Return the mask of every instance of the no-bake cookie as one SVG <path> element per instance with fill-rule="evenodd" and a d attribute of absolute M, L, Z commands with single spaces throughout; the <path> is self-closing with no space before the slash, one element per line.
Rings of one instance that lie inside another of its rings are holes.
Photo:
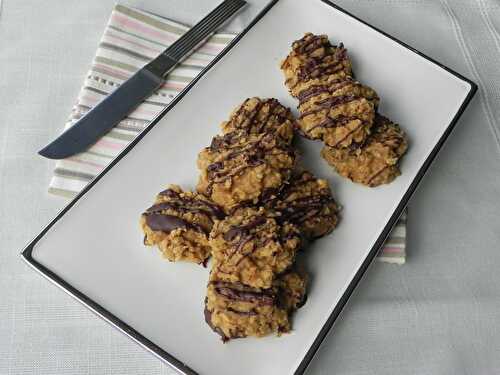
<path fill-rule="evenodd" d="M 338 219 L 337 215 L 339 208 L 334 199 L 329 185 L 326 180 L 317 178 L 308 171 L 300 171 L 293 176 L 288 184 L 277 197 L 266 202 L 266 207 L 277 211 L 280 215 L 275 219 L 281 223 L 289 222 L 296 225 L 304 236 L 309 239 L 315 239 L 328 234 L 336 227 Z"/>
<path fill-rule="evenodd" d="M 271 133 L 250 134 L 241 130 L 236 130 L 229 133 L 215 137 L 210 146 L 201 151 L 198 158 L 198 167 L 201 172 L 197 189 L 201 193 L 208 197 L 221 206 L 228 212 L 237 206 L 243 204 L 251 203 L 255 204 L 264 195 L 271 191 L 279 190 L 288 180 L 295 165 L 296 153 L 292 146 L 279 137 Z"/>
<path fill-rule="evenodd" d="M 354 182 L 373 187 L 393 181 L 400 173 L 398 165 L 400 159 L 407 150 L 408 144 L 406 136 L 399 126 L 395 124 L 385 117 L 377 114 L 371 135 L 363 145 L 359 147 L 340 149 L 328 147 L 324 147 L 321 154 L 325 159 L 340 175 L 350 179 Z"/>
<path fill-rule="evenodd" d="M 295 272 L 289 272 L 278 277 L 272 286 L 266 289 L 247 286 L 237 282 L 220 281 L 212 273 L 207 289 L 207 296 L 205 302 L 205 319 L 208 325 L 221 336 L 223 342 L 231 339 L 251 336 L 260 337 L 275 333 L 279 335 L 290 331 L 291 327 L 290 320 L 290 313 L 301 306 L 305 302 L 306 279 L 302 276 Z"/>
<path fill-rule="evenodd" d="M 171 261 L 188 261 L 203 264 L 210 255 L 209 234 L 216 220 L 222 220 L 225 215 L 221 208 L 199 194 L 183 190 L 178 186 L 170 184 L 169 188 L 159 193 L 154 204 L 141 215 L 140 224 L 144 234 L 144 244 L 150 246 L 156 245 L 162 253 L 165 258 Z"/>
<path fill-rule="evenodd" d="M 299 93 L 305 89 L 303 85 L 308 82 L 312 84 L 327 84 L 332 81 L 336 81 L 343 78 L 352 76 L 352 65 L 346 50 L 342 44 L 336 46 L 332 45 L 326 35 L 314 35 L 311 33 L 306 33 L 303 38 L 293 42 L 291 52 L 281 64 L 281 68 L 285 75 L 285 83 L 293 97 L 298 97 Z"/>
<path fill-rule="evenodd" d="M 232 132 L 236 130 L 241 130 L 248 134 L 259 134 L 269 132 L 281 137 L 285 142 L 289 143 L 293 140 L 295 119 L 290 110 L 279 103 L 277 99 L 272 98 L 268 99 L 261 99 L 257 97 L 253 97 L 245 100 L 241 105 L 236 108 L 230 116 L 229 120 L 222 123 L 221 127 L 224 134 Z"/>
<path fill-rule="evenodd" d="M 218 221 L 214 226 L 210 235 L 210 244 L 214 261 L 212 273 L 218 280 L 230 282 L 239 282 L 248 286 L 263 288 L 270 288 L 277 275 L 288 269 L 294 261 L 296 253 L 301 243 L 299 230 L 294 225 L 289 223 L 279 224 L 276 220 L 276 213 L 262 207 L 258 208 L 248 207 L 239 209 L 222 221 Z"/>

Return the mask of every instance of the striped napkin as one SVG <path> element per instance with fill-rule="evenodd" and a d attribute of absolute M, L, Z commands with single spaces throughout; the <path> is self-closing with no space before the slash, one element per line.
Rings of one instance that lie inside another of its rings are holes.
<path fill-rule="evenodd" d="M 69 127 L 136 71 L 146 64 L 188 30 L 187 26 L 141 10 L 117 4 L 112 13 L 83 86 L 65 128 Z M 212 37 L 193 54 L 168 75 L 168 79 L 159 90 L 87 151 L 57 162 L 49 188 L 50 193 L 70 198 L 74 196 L 90 181 L 142 131 L 154 117 L 160 113 L 172 100 L 232 39 L 236 35 L 219 33 Z M 405 262 L 406 213 L 394 229 L 378 259 L 388 262 L 401 264 Z"/>

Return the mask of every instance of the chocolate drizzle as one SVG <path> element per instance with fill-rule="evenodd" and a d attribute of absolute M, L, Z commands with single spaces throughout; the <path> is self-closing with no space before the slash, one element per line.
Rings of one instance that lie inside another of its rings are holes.
<path fill-rule="evenodd" d="M 207 216 L 209 219 L 216 218 L 220 220 L 224 218 L 225 215 L 221 208 L 215 204 L 202 199 L 197 199 L 182 195 L 172 189 L 167 189 L 159 193 L 159 196 L 164 196 L 170 198 L 172 201 L 167 201 L 156 204 L 146 210 L 146 213 L 160 212 L 160 211 L 169 209 L 185 213 L 189 212 L 198 213 Z"/>
<path fill-rule="evenodd" d="M 359 82 L 353 81 L 351 77 L 347 76 L 348 77 L 341 78 L 328 82 L 328 84 L 323 84 L 313 85 L 299 92 L 297 96 L 300 102 L 299 106 L 306 102 L 307 100 L 325 93 L 332 94 L 336 91 L 341 89 L 350 85 L 360 86 Z"/>
<path fill-rule="evenodd" d="M 302 112 L 300 118 L 302 119 L 307 116 L 320 112 L 326 109 L 331 110 L 343 105 L 362 99 L 362 97 L 357 95 L 343 95 L 339 96 L 329 97 L 313 103 L 317 108 L 304 112 Z"/>
<path fill-rule="evenodd" d="M 291 113 L 289 109 L 281 105 L 277 99 L 273 98 L 263 100 L 256 98 L 248 98 L 231 117 L 225 126 L 232 130 L 236 129 L 242 131 L 245 135 L 254 134 L 260 134 L 266 132 L 272 132 L 288 121 L 291 121 Z M 247 106 L 250 100 L 257 100 L 258 102 L 253 109 L 247 111 Z M 265 112 L 263 111 L 267 109 L 265 117 L 261 118 L 260 114 Z M 290 141 L 288 138 L 286 141 Z"/>
<path fill-rule="evenodd" d="M 306 55 L 306 61 L 298 70 L 297 79 L 303 81 L 318 78 L 327 75 L 335 74 L 345 70 L 344 61 L 347 60 L 347 52 L 342 43 L 338 46 L 332 46 L 326 35 L 315 35 L 308 33 L 301 39 L 293 43 L 293 53 L 297 55 Z M 319 54 L 316 51 L 322 49 Z M 312 56 L 315 51 L 317 53 Z"/>
<path fill-rule="evenodd" d="M 329 45 L 327 37 L 323 35 L 315 35 L 308 33 L 302 38 L 297 40 L 293 43 L 293 47 L 294 51 L 300 54 L 309 53 L 319 48 L 324 45 Z"/>
<path fill-rule="evenodd" d="M 240 143 L 241 132 L 237 131 L 233 131 L 222 136 L 215 137 L 209 150 L 218 154 L 218 161 L 209 165 L 206 169 L 207 172 L 208 186 L 206 190 L 208 195 L 212 194 L 214 184 L 222 183 L 231 178 L 242 174 L 249 168 L 255 167 L 267 163 L 266 159 L 271 156 L 276 157 L 281 154 L 286 154 L 295 159 L 295 153 L 291 146 L 280 140 L 271 133 L 264 133 L 246 143 Z M 233 167 L 226 166 L 226 163 L 237 158 L 239 162 Z"/>
<path fill-rule="evenodd" d="M 199 225 L 194 223 L 190 223 L 177 216 L 170 215 L 166 215 L 155 213 L 145 213 L 146 223 L 151 230 L 156 231 L 160 231 L 168 233 L 176 229 L 188 229 L 207 234 L 208 231 Z"/>
<path fill-rule="evenodd" d="M 352 121 L 356 121 L 356 120 L 360 121 L 361 125 L 367 125 L 368 123 L 357 116 L 349 116 L 339 115 L 339 116 L 332 118 L 333 117 L 328 117 L 324 120 L 313 126 L 308 130 L 310 132 L 315 129 L 318 128 L 334 128 L 341 127 L 346 125 Z"/>
<path fill-rule="evenodd" d="M 335 204 L 334 198 L 330 195 L 325 194 L 325 195 L 312 196 L 299 198 L 292 201 L 285 201 L 286 205 L 283 209 L 280 210 L 281 215 L 277 219 L 278 223 L 290 222 L 296 224 L 301 224 L 307 220 L 318 216 L 327 204 Z"/>
<path fill-rule="evenodd" d="M 242 311 L 236 310 L 232 308 L 227 308 L 227 311 L 231 312 L 238 315 L 245 316 L 255 316 L 259 314 L 254 310 L 253 309 L 249 311 Z"/>
<path fill-rule="evenodd" d="M 276 198 L 266 202 L 266 206 L 280 213 L 276 218 L 276 222 L 281 225 L 288 223 L 294 224 L 301 230 L 303 230 L 303 225 L 310 221 L 316 222 L 322 219 L 329 221 L 333 220 L 335 226 L 337 207 L 336 202 L 328 188 L 314 189 L 314 187 L 306 188 L 305 192 L 301 192 L 301 187 L 306 186 L 310 183 L 316 185 L 317 180 L 310 172 L 304 171 L 293 177 L 289 184 Z M 290 231 L 281 236 L 281 240 L 284 241 L 297 237 L 297 232 Z M 310 234 L 301 233 L 309 238 Z"/>
<path fill-rule="evenodd" d="M 159 193 L 159 196 L 169 199 L 155 204 L 147 209 L 143 214 L 145 218 L 146 224 L 151 230 L 169 233 L 177 229 L 191 230 L 208 235 L 211 228 L 206 228 L 199 224 L 185 220 L 180 216 L 164 212 L 172 211 L 180 214 L 191 213 L 203 215 L 213 222 L 214 218 L 223 219 L 225 216 L 224 212 L 216 205 L 205 200 L 187 196 L 170 188 Z"/>
<path fill-rule="evenodd" d="M 248 235 L 249 231 L 265 223 L 266 223 L 267 219 L 262 216 L 258 216 L 248 223 L 244 225 L 231 227 L 223 236 L 224 240 L 231 242 L 238 237 L 243 237 L 244 235 Z"/>
<path fill-rule="evenodd" d="M 335 74 L 344 70 L 345 68 L 343 64 L 338 61 L 334 61 L 330 63 L 324 64 L 323 62 L 312 59 L 299 69 L 298 74 L 298 79 L 303 81 L 322 77 L 322 76 Z"/>
<path fill-rule="evenodd" d="M 223 296 L 228 299 L 233 301 L 254 303 L 258 306 L 272 306 L 276 304 L 277 298 L 275 291 L 271 289 L 262 289 L 252 288 L 239 283 L 235 283 L 233 284 L 225 282 L 213 282 L 214 289 L 218 294 Z"/>

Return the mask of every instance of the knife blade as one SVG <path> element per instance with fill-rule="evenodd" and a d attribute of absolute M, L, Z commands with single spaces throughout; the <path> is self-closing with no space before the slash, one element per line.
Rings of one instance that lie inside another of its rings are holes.
<path fill-rule="evenodd" d="M 239 10 L 247 4 L 245 0 L 225 0 L 217 7 L 157 57 L 138 71 L 80 119 L 51 143 L 39 151 L 39 155 L 52 159 L 62 159 L 85 150 L 93 144 L 129 114 L 144 100 L 157 90 L 163 83 L 168 73 Z"/>

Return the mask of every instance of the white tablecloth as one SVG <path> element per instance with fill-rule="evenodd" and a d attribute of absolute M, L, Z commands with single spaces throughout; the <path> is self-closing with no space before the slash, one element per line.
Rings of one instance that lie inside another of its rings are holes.
<path fill-rule="evenodd" d="M 500 372 L 500 126 L 500 1 L 494 0 L 337 0 L 338 4 L 469 77 L 479 84 L 480 90 L 410 203 L 408 262 L 404 267 L 375 263 L 309 368 L 309 374 L 490 374 Z M 40 277 L 21 262 L 18 252 L 62 206 L 64 201 L 45 193 L 54 164 L 37 156 L 36 151 L 59 132 L 75 99 L 115 0 L 54 0 L 48 1 L 4 0 L 0 12 L 0 374 L 173 374 L 173 371 Z M 125 3 L 192 24 L 219 0 L 130 0 Z M 232 31 L 240 30 L 266 1 L 254 0 L 251 8 L 229 26 Z"/>

